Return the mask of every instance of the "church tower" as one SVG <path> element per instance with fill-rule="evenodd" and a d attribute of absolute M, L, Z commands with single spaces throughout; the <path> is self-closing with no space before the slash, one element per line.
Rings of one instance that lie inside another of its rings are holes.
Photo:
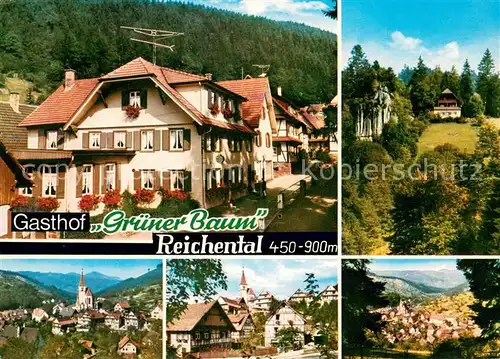
<path fill-rule="evenodd" d="M 247 304 L 248 302 L 248 287 L 244 271 L 243 269 L 242 272 L 239 289 L 239 296 L 244 299 Z"/>
<path fill-rule="evenodd" d="M 84 276 L 83 269 L 82 270 L 78 287 L 78 292 L 76 304 L 76 310 L 83 310 L 94 309 L 95 305 L 94 302 L 94 297 L 91 290 L 86 285 Z"/>

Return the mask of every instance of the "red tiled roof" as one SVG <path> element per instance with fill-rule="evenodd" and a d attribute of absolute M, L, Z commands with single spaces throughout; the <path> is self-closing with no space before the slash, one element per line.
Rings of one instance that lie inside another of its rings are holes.
<path fill-rule="evenodd" d="M 91 289 L 89 288 L 87 288 L 86 293 L 87 296 L 92 296 L 93 295 Z"/>
<path fill-rule="evenodd" d="M 130 306 L 128 302 L 120 302 L 116 304 L 119 304 L 121 308 L 130 308 Z"/>
<path fill-rule="evenodd" d="M 53 93 L 37 108 L 22 121 L 18 126 L 32 126 L 50 124 L 65 124 L 76 112 L 96 87 L 98 84 L 98 79 L 93 78 L 91 79 L 76 80 L 74 86 L 67 90 L 66 90 L 63 84 Z"/>
<path fill-rule="evenodd" d="M 263 107 L 266 94 L 270 97 L 270 91 L 269 82 L 267 77 L 261 78 L 252 78 L 241 80 L 233 80 L 217 82 L 221 86 L 246 98 L 248 100 L 242 103 L 242 116 L 249 126 L 255 128 L 259 126 L 259 122 L 263 114 Z"/>
<path fill-rule="evenodd" d="M 237 331 L 241 331 L 246 320 L 250 314 L 248 313 L 243 313 L 245 314 L 228 315 L 228 317 L 233 325 Z"/>
<path fill-rule="evenodd" d="M 133 344 L 134 346 L 139 347 L 138 343 L 137 343 L 129 338 L 128 336 L 124 336 L 120 341 L 118 346 L 120 350 L 121 349 L 129 342 Z"/>
<path fill-rule="evenodd" d="M 180 317 L 176 319 L 167 326 L 167 331 L 191 331 L 211 308 L 216 305 L 220 308 L 217 301 L 206 303 L 200 303 L 192 304 L 188 305 L 187 309 L 182 313 Z M 225 312 L 221 309 L 220 310 L 221 315 L 225 316 Z"/>
<path fill-rule="evenodd" d="M 203 124 L 215 126 L 230 130 L 241 131 L 254 134 L 254 132 L 244 124 L 231 124 L 220 121 L 211 120 L 207 118 L 199 111 L 177 91 L 171 85 L 185 82 L 200 81 L 209 81 L 206 77 L 154 65 L 143 58 L 139 57 L 105 75 L 100 78 L 96 78 L 83 80 L 77 80 L 72 88 L 66 91 L 63 85 L 61 86 L 51 95 L 32 113 L 21 122 L 18 126 L 31 126 L 53 124 L 64 124 L 68 122 L 82 105 L 89 96 L 96 88 L 100 82 L 113 79 L 143 76 L 151 76 L 157 80 L 172 97 L 190 114 L 194 117 L 199 124 Z"/>
<path fill-rule="evenodd" d="M 277 136 L 272 138 L 273 142 L 291 142 L 300 143 L 302 142 L 298 139 L 286 136 Z"/>
<path fill-rule="evenodd" d="M 273 97 L 273 101 L 286 115 L 307 126 L 308 125 L 299 114 L 294 114 L 288 110 L 288 105 L 283 99 L 279 99 L 275 97 Z"/>
<path fill-rule="evenodd" d="M 69 319 L 71 320 L 59 321 L 58 322 L 58 323 L 60 326 L 71 325 L 76 323 L 77 321 L 73 319 Z"/>
<path fill-rule="evenodd" d="M 314 129 L 320 129 L 324 127 L 325 125 L 324 119 L 320 118 L 321 117 L 308 112 L 304 109 L 302 109 L 301 112 L 302 116 L 311 124 Z"/>
<path fill-rule="evenodd" d="M 227 297 L 222 297 L 223 300 L 228 304 L 238 307 L 240 307 L 240 305 L 238 301 L 231 299 Z"/>

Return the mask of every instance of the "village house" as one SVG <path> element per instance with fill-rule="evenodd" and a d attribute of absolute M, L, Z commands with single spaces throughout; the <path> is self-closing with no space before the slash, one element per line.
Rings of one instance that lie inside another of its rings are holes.
<path fill-rule="evenodd" d="M 288 303 L 282 302 L 279 308 L 269 315 L 265 325 L 265 346 L 271 346 L 274 342 L 277 332 L 282 329 L 292 327 L 297 329 L 301 334 L 297 337 L 296 342 L 298 346 L 303 346 L 305 341 L 304 332 L 305 332 L 306 322 L 305 318 L 291 307 Z"/>
<path fill-rule="evenodd" d="M 222 308 L 218 301 L 214 301 L 209 303 L 202 303 L 190 304 L 180 317 L 168 325 L 167 330 L 167 343 L 176 348 L 179 355 L 183 355 L 186 353 L 204 351 L 214 347 L 221 348 L 231 348 L 231 333 L 235 331 L 234 326 L 228 316 Z"/>
<path fill-rule="evenodd" d="M 130 306 L 128 302 L 119 302 L 115 304 L 114 309 L 115 312 L 122 312 L 122 313 L 130 310 Z"/>
<path fill-rule="evenodd" d="M 62 320 L 55 319 L 52 323 L 52 334 L 57 335 L 62 335 L 75 328 L 78 321 L 76 319 Z"/>
<path fill-rule="evenodd" d="M 83 195 L 100 195 L 110 190 L 131 191 L 162 188 L 188 192 L 205 207 L 217 204 L 207 201 L 206 192 L 223 184 L 227 186 L 252 184 L 256 172 L 256 181 L 273 179 L 272 166 L 273 160 L 271 135 L 276 126 L 268 78 L 215 82 L 208 76 L 200 76 L 155 65 L 141 58 L 137 58 L 100 78 L 77 80 L 75 71 L 66 71 L 64 83 L 19 124 L 27 129 L 27 149 L 23 150 L 18 159 L 26 168 L 30 167 L 35 183 L 31 196 L 56 197 L 60 203 L 59 210 L 78 211 L 78 203 Z"/>
<path fill-rule="evenodd" d="M 307 303 L 312 302 L 314 298 L 314 296 L 312 293 L 308 293 L 300 289 L 297 289 L 295 293 L 290 296 L 289 299 L 290 302 L 299 302 L 304 301 Z"/>
<path fill-rule="evenodd" d="M 235 315 L 239 313 L 243 310 L 241 303 L 240 305 L 240 300 L 236 299 L 232 299 L 227 297 L 222 297 L 222 296 L 218 298 L 218 301 L 221 306 L 225 312 L 229 315 Z"/>
<path fill-rule="evenodd" d="M 23 168 L 16 157 L 15 152 L 26 148 L 27 144 L 27 132 L 25 128 L 18 127 L 18 124 L 36 108 L 35 106 L 20 104 L 20 95 L 16 93 L 10 93 L 8 102 L 0 101 L 0 238 L 12 238 L 13 235 L 10 229 L 10 203 L 14 200 L 19 189 L 23 191 L 29 192 L 34 184 L 29 175 L 25 175 Z"/>
<path fill-rule="evenodd" d="M 457 118 L 461 116 L 461 108 L 458 101 L 457 97 L 455 95 L 450 89 L 446 88 L 439 96 L 437 100 L 437 106 L 434 107 L 432 113 L 440 117 L 448 117 Z"/>
<path fill-rule="evenodd" d="M 330 285 L 329 284 L 319 295 L 321 303 L 329 303 L 329 302 L 338 300 L 338 292 L 336 288 L 336 286 Z"/>
<path fill-rule="evenodd" d="M 301 150 L 309 153 L 308 134 L 312 127 L 305 119 L 297 108 L 283 97 L 281 87 L 277 88 L 277 96 L 272 97 L 275 109 L 277 126 L 277 131 L 273 135 L 274 176 L 277 176 L 300 172 L 302 164 L 299 156 Z"/>
<path fill-rule="evenodd" d="M 137 316 L 131 311 L 124 315 L 124 326 L 126 330 L 131 330 L 129 329 L 135 330 L 139 328 L 139 320 Z"/>
<path fill-rule="evenodd" d="M 49 316 L 46 311 L 41 308 L 35 308 L 32 313 L 32 320 L 33 320 L 39 323 L 48 319 L 49 319 Z"/>
<path fill-rule="evenodd" d="M 270 292 L 266 291 L 262 291 L 256 299 L 254 300 L 253 305 L 253 311 L 256 311 L 267 312 L 270 310 L 273 300 L 277 300 L 275 298 Z"/>
<path fill-rule="evenodd" d="M 139 344 L 136 342 L 130 339 L 128 336 L 124 336 L 120 341 L 118 345 L 118 353 L 122 355 L 134 355 L 138 354 L 139 350 Z"/>
<path fill-rule="evenodd" d="M 120 330 L 123 324 L 123 320 L 122 313 L 120 312 L 114 312 L 107 315 L 106 314 L 105 321 L 105 325 L 112 330 Z"/>
<path fill-rule="evenodd" d="M 161 320 L 163 317 L 163 306 L 162 304 L 158 304 L 151 312 L 150 315 L 152 319 L 154 319 Z"/>
<path fill-rule="evenodd" d="M 244 313 L 233 315 L 228 315 L 229 318 L 235 329 L 231 334 L 232 341 L 239 342 L 248 337 L 255 331 L 256 327 L 252 318 L 251 314 L 247 312 L 248 313 Z"/>

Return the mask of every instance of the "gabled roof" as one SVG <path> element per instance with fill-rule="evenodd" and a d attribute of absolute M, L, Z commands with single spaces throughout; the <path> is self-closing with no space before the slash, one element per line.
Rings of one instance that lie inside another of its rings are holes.
<path fill-rule="evenodd" d="M 305 125 L 310 127 L 310 125 L 300 116 L 299 111 L 301 110 L 297 110 L 297 114 L 295 114 L 289 111 L 289 106 L 293 108 L 293 105 L 282 98 L 275 96 L 274 95 L 273 100 L 274 104 L 278 106 L 279 109 L 284 112 L 286 116 L 299 122 Z"/>
<path fill-rule="evenodd" d="M 238 301 L 236 300 L 231 299 L 227 297 L 220 297 L 224 300 L 223 301 L 229 305 L 231 305 L 235 307 L 240 307 L 240 305 Z"/>
<path fill-rule="evenodd" d="M 19 113 L 14 111 L 9 102 L 4 102 L 0 101 L 0 139 L 8 149 L 12 150 L 15 149 L 22 149 L 27 148 L 27 129 L 18 126 L 26 116 L 30 115 L 36 108 L 36 106 L 21 104 L 19 106 Z"/>
<path fill-rule="evenodd" d="M 229 323 L 231 323 L 227 315 L 217 301 L 213 301 L 208 303 L 202 303 L 190 304 L 186 309 L 181 315 L 180 317 L 176 319 L 167 326 L 167 331 L 189 331 L 193 330 L 195 326 L 199 323 L 206 313 L 208 313 L 214 306 L 217 307 L 221 315 L 227 319 Z"/>
<path fill-rule="evenodd" d="M 272 312 L 269 313 L 267 318 L 266 323 L 282 308 L 286 307 L 290 309 L 305 323 L 307 323 L 303 315 L 298 312 L 290 305 L 285 301 L 282 301 L 278 307 Z"/>
<path fill-rule="evenodd" d="M 301 109 L 301 113 L 304 118 L 309 122 L 314 129 L 320 129 L 324 127 L 325 123 L 324 119 L 319 116 L 309 112 L 305 109 Z"/>
<path fill-rule="evenodd" d="M 243 314 L 229 315 L 228 316 L 228 317 L 233 325 L 237 331 L 241 331 L 248 317 L 250 317 L 251 319 L 250 313 L 241 313 Z"/>
<path fill-rule="evenodd" d="M 122 308 L 127 309 L 125 308 L 130 308 L 130 306 L 128 302 L 118 302 L 117 304 Z"/>
<path fill-rule="evenodd" d="M 242 117 L 250 127 L 255 128 L 259 126 L 259 122 L 263 115 L 263 105 L 265 100 L 270 108 L 271 106 L 271 124 L 273 127 L 274 113 L 272 110 L 272 98 L 268 77 L 258 78 L 249 78 L 242 80 L 237 80 L 221 81 L 216 83 L 225 88 L 242 96 L 248 99 L 242 103 Z"/>
<path fill-rule="evenodd" d="M 67 90 L 63 84 L 53 93 L 38 107 L 21 122 L 18 126 L 32 126 L 41 125 L 64 124 L 74 115 L 84 102 L 95 89 L 98 85 L 98 79 L 88 79 L 76 80 L 74 86 Z"/>
<path fill-rule="evenodd" d="M 211 125 L 230 130 L 242 131 L 247 133 L 255 134 L 245 123 L 240 125 L 209 119 L 198 110 L 177 91 L 172 86 L 178 84 L 195 81 L 208 82 L 215 86 L 220 86 L 211 82 L 205 77 L 155 65 L 140 57 L 139 57 L 101 77 L 75 81 L 75 85 L 68 90 L 62 85 L 52 94 L 31 114 L 22 121 L 18 126 L 63 125 L 67 128 L 84 107 L 85 103 L 91 99 L 105 82 L 121 79 L 132 79 L 140 77 L 149 77 L 178 105 L 196 122 L 200 125 Z M 235 95 L 241 96 L 237 92 Z"/>
<path fill-rule="evenodd" d="M 453 93 L 450 89 L 446 88 L 446 89 L 442 91 L 442 94 L 453 94 Z"/>
<path fill-rule="evenodd" d="M 127 336 L 124 336 L 120 341 L 118 345 L 118 348 L 121 349 L 128 343 L 130 342 L 132 344 L 137 347 L 139 347 L 139 344 L 132 340 Z"/>

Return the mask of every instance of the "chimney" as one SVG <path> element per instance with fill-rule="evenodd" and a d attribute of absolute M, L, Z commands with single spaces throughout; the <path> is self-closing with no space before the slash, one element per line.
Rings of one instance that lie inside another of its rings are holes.
<path fill-rule="evenodd" d="M 67 69 L 66 71 L 65 69 L 65 82 L 64 87 L 65 85 L 65 91 L 69 90 L 74 86 L 76 78 L 76 73 L 75 71 L 71 69 Z"/>
<path fill-rule="evenodd" d="M 210 82 L 212 79 L 212 73 L 206 73 L 205 76 Z"/>
<path fill-rule="evenodd" d="M 282 90 L 281 86 L 278 86 L 277 89 L 277 95 L 281 97 L 282 95 Z"/>
<path fill-rule="evenodd" d="M 14 112 L 19 113 L 20 113 L 19 109 L 20 99 L 20 94 L 16 92 L 11 92 L 9 96 L 9 103 Z"/>

